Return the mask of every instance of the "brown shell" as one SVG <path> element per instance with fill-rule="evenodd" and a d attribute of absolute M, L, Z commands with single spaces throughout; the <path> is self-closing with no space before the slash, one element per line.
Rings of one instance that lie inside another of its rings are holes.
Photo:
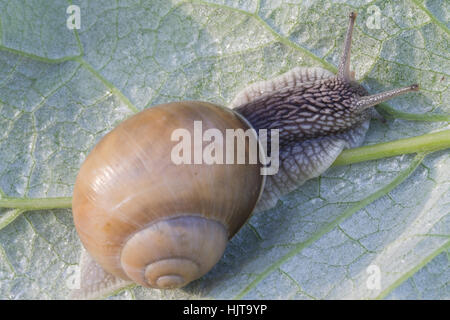
<path fill-rule="evenodd" d="M 193 227 L 191 239 L 183 233 L 178 233 L 176 239 L 181 242 L 198 241 L 199 233 L 203 233 L 207 242 L 211 244 L 209 250 L 214 250 L 213 236 L 203 229 L 210 226 L 194 226 L 196 217 L 212 221 L 211 230 L 217 230 L 217 223 L 224 228 L 225 238 L 231 238 L 248 219 L 263 189 L 264 177 L 260 173 L 260 164 L 176 164 L 171 161 L 171 151 L 178 141 L 171 141 L 172 132 L 178 128 L 185 128 L 193 135 L 194 121 L 202 121 L 203 131 L 215 127 L 225 135 L 225 129 L 249 129 L 249 124 L 233 111 L 205 102 L 187 101 L 159 105 L 143 111 L 126 120 L 109 133 L 96 145 L 83 164 L 77 177 L 73 195 L 73 213 L 76 229 L 85 248 L 106 271 L 125 279 L 130 278 L 130 273 L 136 273 L 138 278 L 133 280 L 147 286 L 158 286 L 144 281 L 145 268 L 128 272 L 123 270 L 123 248 L 130 239 L 140 232 L 150 229 L 155 230 L 150 241 L 142 241 L 136 254 L 142 257 L 145 250 L 163 250 L 163 252 L 151 253 L 151 258 L 139 258 L 140 263 L 153 263 L 154 257 L 166 259 L 178 259 L 181 253 L 175 248 L 171 249 L 157 241 L 171 242 L 170 234 L 161 241 L 159 232 L 164 228 L 154 224 L 180 217 L 195 217 L 180 224 L 185 228 Z M 202 262 L 194 262 L 200 264 L 201 273 L 207 272 L 212 266 L 201 266 Z M 128 247 L 125 254 L 130 257 L 135 254 Z M 190 243 L 181 243 L 179 248 L 192 247 Z M 223 240 L 217 239 L 219 250 Z M 197 254 L 201 248 L 190 250 Z M 220 252 L 215 259 L 219 260 L 223 253 Z M 206 256 L 212 255 L 206 251 Z"/>

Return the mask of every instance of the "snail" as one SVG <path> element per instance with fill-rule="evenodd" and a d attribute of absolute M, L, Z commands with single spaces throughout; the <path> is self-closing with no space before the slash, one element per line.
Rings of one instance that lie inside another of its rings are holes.
<path fill-rule="evenodd" d="M 228 242 L 249 218 L 254 210 L 263 210 L 273 207 L 281 196 L 295 189 L 306 181 L 323 173 L 343 150 L 361 145 L 374 112 L 372 106 L 407 92 L 418 90 L 418 84 L 371 95 L 356 81 L 354 72 L 350 71 L 350 48 L 356 13 L 351 13 L 343 50 L 337 74 L 318 68 L 295 68 L 273 79 L 252 84 L 237 95 L 228 108 L 201 101 L 182 101 L 155 106 L 140 112 L 120 124 L 100 140 L 87 157 L 80 170 L 74 187 L 72 208 L 75 226 L 83 245 L 89 254 L 108 274 L 148 287 L 164 289 L 179 288 L 203 276 L 221 259 Z M 176 164 L 170 159 L 174 143 L 170 138 L 176 128 L 183 128 L 192 133 L 195 121 L 202 121 L 204 129 L 216 129 L 223 133 L 228 129 L 279 130 L 279 172 L 273 175 L 261 175 L 261 163 L 231 164 Z"/>

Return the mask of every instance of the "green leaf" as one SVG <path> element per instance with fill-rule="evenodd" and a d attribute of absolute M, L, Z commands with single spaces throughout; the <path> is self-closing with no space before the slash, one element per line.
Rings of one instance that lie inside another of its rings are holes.
<path fill-rule="evenodd" d="M 364 145 L 370 145 L 450 129 L 449 84 L 450 63 L 448 49 L 450 37 L 448 19 L 449 4 L 445 1 L 419 0 L 389 1 L 259 1 L 255 0 L 135 1 L 78 1 L 81 11 L 81 30 L 69 30 L 66 25 L 68 2 L 60 0 L 11 1 L 0 0 L 0 199 L 44 198 L 47 210 L 31 211 L 34 207 L 0 208 L 0 299 L 67 298 L 71 290 L 68 282 L 80 258 L 81 245 L 73 225 L 70 209 L 57 209 L 68 205 L 70 198 L 46 199 L 56 197 L 70 197 L 77 172 L 85 157 L 98 140 L 122 120 L 139 110 L 161 103 L 176 100 L 201 100 L 227 105 L 237 92 L 252 82 L 276 76 L 296 66 L 316 66 L 335 71 L 345 32 L 348 11 L 358 11 L 352 50 L 352 68 L 371 93 L 418 82 L 422 90 L 394 99 L 378 109 L 389 118 L 385 124 L 373 119 Z M 427 154 L 407 155 L 331 168 L 321 177 L 310 181 L 282 199 L 274 209 L 255 214 L 231 241 L 223 258 L 210 273 L 181 290 L 171 291 L 151 290 L 136 286 L 113 292 L 112 297 L 122 299 L 168 298 L 323 299 L 420 298 L 449 299 L 448 273 L 450 180 L 450 157 L 447 150 Z M 371 5 L 380 11 L 380 28 L 370 28 Z"/>

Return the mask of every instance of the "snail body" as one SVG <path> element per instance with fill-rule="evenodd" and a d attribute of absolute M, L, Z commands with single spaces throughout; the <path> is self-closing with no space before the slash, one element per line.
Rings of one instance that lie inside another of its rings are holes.
<path fill-rule="evenodd" d="M 373 111 L 370 107 L 404 93 L 419 89 L 416 85 L 371 95 L 356 81 L 349 67 L 351 36 L 356 15 L 352 12 L 337 76 L 321 68 L 296 68 L 274 79 L 251 85 L 236 96 L 228 109 L 201 101 L 177 102 L 156 106 L 141 112 L 126 120 L 104 137 L 91 152 L 82 166 L 76 180 L 73 197 L 73 212 L 76 229 L 85 248 L 97 263 L 109 273 L 121 278 L 131 280 L 143 286 L 166 289 L 182 287 L 208 272 L 221 258 L 228 241 L 245 223 L 255 208 L 259 211 L 273 207 L 281 196 L 293 190 L 306 181 L 323 173 L 345 148 L 358 146 L 363 142 Z M 171 161 L 172 142 L 171 137 L 173 130 L 181 127 L 193 133 L 194 121 L 202 121 L 204 129 L 217 129 L 223 133 L 228 129 L 279 129 L 279 153 L 280 169 L 277 174 L 266 177 L 260 173 L 261 164 L 176 164 Z"/>

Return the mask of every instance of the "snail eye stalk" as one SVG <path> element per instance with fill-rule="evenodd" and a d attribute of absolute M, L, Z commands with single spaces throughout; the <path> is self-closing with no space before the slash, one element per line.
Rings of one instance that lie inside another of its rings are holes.
<path fill-rule="evenodd" d="M 342 53 L 337 76 L 344 81 L 348 83 L 348 82 L 352 81 L 352 72 L 350 72 L 350 61 L 351 49 L 352 35 L 355 21 L 357 16 L 356 12 L 351 12 L 349 16 L 349 23 L 344 44 L 343 52 Z M 354 78 L 354 72 L 353 75 Z"/>
<path fill-rule="evenodd" d="M 357 111 L 362 111 L 368 108 L 376 105 L 408 92 L 417 91 L 419 90 L 419 84 L 414 84 L 409 86 L 395 89 L 375 94 L 361 97 L 356 101 L 356 107 Z"/>

